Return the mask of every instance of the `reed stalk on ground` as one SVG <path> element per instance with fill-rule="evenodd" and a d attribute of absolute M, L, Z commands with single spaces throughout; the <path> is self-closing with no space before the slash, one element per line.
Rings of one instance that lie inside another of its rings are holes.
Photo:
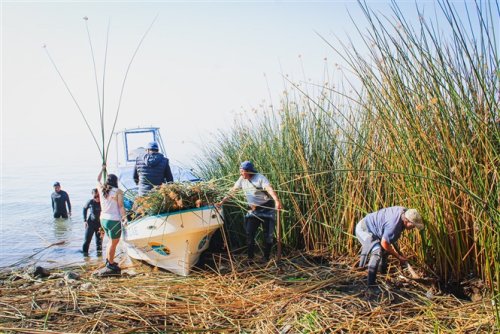
<path fill-rule="evenodd" d="M 379 296 L 365 295 L 364 273 L 352 269 L 352 259 L 339 259 L 327 266 L 315 263 L 314 259 L 296 253 L 290 254 L 277 266 L 273 263 L 263 266 L 247 266 L 242 256 L 233 256 L 234 267 L 230 265 L 226 254 L 215 255 L 203 270 L 196 271 L 188 277 L 180 277 L 137 262 L 122 265 L 124 272 L 123 277 L 106 279 L 93 277 L 89 268 L 63 268 L 72 271 L 74 279 L 62 270 L 52 270 L 51 276 L 44 279 L 34 278 L 21 271 L 0 274 L 0 332 L 5 333 L 163 333 L 290 333 L 423 333 L 492 333 L 499 329 L 494 324 L 491 304 L 480 300 L 470 303 L 464 303 L 450 295 L 442 294 L 410 279 L 389 278 L 381 287 Z"/>

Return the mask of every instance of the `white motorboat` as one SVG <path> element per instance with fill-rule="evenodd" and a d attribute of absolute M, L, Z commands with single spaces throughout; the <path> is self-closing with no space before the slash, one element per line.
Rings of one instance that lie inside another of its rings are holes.
<path fill-rule="evenodd" d="M 203 207 L 194 209 L 143 217 L 129 223 L 124 228 L 122 239 L 126 245 L 128 255 L 133 258 L 146 261 L 150 264 L 167 270 L 182 276 L 186 276 L 190 273 L 191 269 L 198 261 L 202 252 L 208 248 L 211 237 L 217 229 L 222 226 L 222 221 L 214 207 Z"/>
<path fill-rule="evenodd" d="M 145 261 L 150 264 L 183 276 L 187 276 L 198 261 L 202 252 L 208 248 L 211 237 L 217 229 L 221 227 L 223 223 L 216 209 L 212 205 L 203 207 L 154 215 L 143 216 L 130 222 L 123 227 L 122 240 L 128 255 L 132 258 Z M 145 151 L 143 147 L 150 141 L 155 141 L 159 143 L 160 152 L 164 154 L 164 148 L 158 128 L 137 128 L 124 130 L 116 133 L 117 151 L 117 158 L 120 183 L 125 192 L 125 206 L 131 209 L 136 186 L 133 180 L 133 171 L 136 157 Z M 175 182 L 195 182 L 201 181 L 188 170 L 170 165 Z"/>

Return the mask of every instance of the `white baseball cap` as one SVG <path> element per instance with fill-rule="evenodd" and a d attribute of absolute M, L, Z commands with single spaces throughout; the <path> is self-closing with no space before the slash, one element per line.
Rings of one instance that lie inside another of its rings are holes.
<path fill-rule="evenodd" d="M 417 229 L 422 230 L 424 229 L 423 219 L 422 218 L 418 211 L 415 209 L 408 209 L 404 214 L 405 218 L 409 220 Z"/>

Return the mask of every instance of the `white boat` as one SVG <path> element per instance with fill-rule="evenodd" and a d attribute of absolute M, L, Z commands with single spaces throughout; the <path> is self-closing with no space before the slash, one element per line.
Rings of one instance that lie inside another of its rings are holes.
<path fill-rule="evenodd" d="M 192 267 L 197 263 L 202 252 L 208 248 L 211 237 L 217 229 L 223 225 L 215 207 L 203 207 L 188 210 L 144 217 L 129 223 L 123 230 L 122 239 L 126 246 L 128 255 L 133 258 L 145 261 L 150 264 L 167 270 L 179 275 L 186 276 L 190 273 Z"/>
<path fill-rule="evenodd" d="M 179 275 L 188 276 L 192 268 L 198 261 L 202 252 L 208 248 L 211 236 L 223 224 L 217 210 L 212 206 L 206 206 L 192 209 L 142 217 L 130 222 L 123 227 L 122 240 L 128 255 L 135 259 L 142 260 L 150 264 L 167 270 Z M 136 157 L 145 152 L 144 147 L 148 142 L 155 141 L 159 144 L 160 152 L 164 154 L 164 148 L 158 128 L 152 127 L 148 128 L 141 128 L 127 129 L 116 133 L 117 151 L 117 165 L 119 172 L 120 186 L 125 190 L 125 205 L 130 209 L 137 187 L 133 180 L 133 171 Z M 201 181 L 188 170 L 170 165 L 175 182 L 195 182 Z"/>

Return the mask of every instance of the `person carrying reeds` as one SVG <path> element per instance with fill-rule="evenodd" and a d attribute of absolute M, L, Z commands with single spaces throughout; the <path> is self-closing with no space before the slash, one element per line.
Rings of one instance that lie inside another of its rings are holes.
<path fill-rule="evenodd" d="M 127 219 L 126 213 L 123 202 L 123 191 L 118 188 L 118 179 L 116 175 L 108 173 L 105 184 L 101 184 L 102 174 L 106 169 L 106 165 L 103 165 L 101 170 L 98 175 L 97 179 L 98 183 L 97 189 L 99 193 L 101 204 L 101 225 L 105 233 L 110 240 L 106 252 L 106 266 L 96 273 L 100 276 L 119 275 L 121 274 L 121 268 L 114 261 L 116 249 L 120 239 L 122 230 L 121 222 Z"/>
<path fill-rule="evenodd" d="M 370 254 L 370 259 L 368 263 L 368 285 L 373 287 L 376 283 L 376 276 L 378 271 L 385 273 L 387 269 L 387 256 L 390 254 L 397 258 L 402 266 L 406 265 L 408 259 L 396 251 L 395 245 L 404 230 L 410 230 L 416 228 L 421 231 L 424 227 L 422 218 L 416 209 L 410 209 L 400 206 L 392 206 L 369 214 L 359 221 L 355 229 L 355 233 L 362 246 L 359 267 L 365 267 L 368 256 Z"/>
<path fill-rule="evenodd" d="M 215 205 L 220 207 L 240 189 L 244 191 L 249 208 L 244 221 L 247 243 L 247 254 L 249 260 L 254 260 L 255 244 L 256 246 L 255 238 L 260 224 L 262 224 L 265 242 L 264 253 L 264 261 L 269 261 L 274 239 L 274 233 L 276 222 L 275 214 L 277 210 L 281 210 L 282 208 L 279 198 L 266 177 L 256 171 L 252 162 L 248 161 L 243 161 L 240 166 L 240 176 L 230 191 L 228 195 Z"/>
<path fill-rule="evenodd" d="M 160 186 L 162 183 L 173 182 L 173 176 L 169 164 L 169 160 L 161 153 L 159 153 L 159 147 L 157 142 L 149 142 L 146 148 L 146 152 L 144 155 L 137 157 L 135 165 L 133 178 L 138 187 L 138 195 L 142 196 L 148 193 L 155 186 Z"/>

